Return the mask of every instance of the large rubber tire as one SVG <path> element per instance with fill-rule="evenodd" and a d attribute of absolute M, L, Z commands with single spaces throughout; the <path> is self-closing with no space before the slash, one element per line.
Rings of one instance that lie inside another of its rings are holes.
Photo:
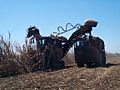
<path fill-rule="evenodd" d="M 77 63 L 77 67 L 82 68 L 80 67 L 84 67 L 85 59 L 84 61 L 84 57 L 85 56 L 81 55 L 81 58 L 79 54 L 77 56 L 76 54 L 75 61 L 76 65 Z"/>
<path fill-rule="evenodd" d="M 65 68 L 65 62 L 63 61 L 57 61 L 59 62 L 55 62 L 54 61 L 52 70 L 56 70 Z"/>
<path fill-rule="evenodd" d="M 104 67 L 106 64 L 106 59 L 105 52 L 102 51 L 97 53 L 96 63 L 97 67 Z"/>
<path fill-rule="evenodd" d="M 65 68 L 65 62 L 64 61 L 60 61 L 60 67 L 61 69 Z"/>
<path fill-rule="evenodd" d="M 104 50 L 102 53 L 101 51 L 102 59 L 102 66 L 106 66 L 106 56 Z"/>
<path fill-rule="evenodd" d="M 84 67 L 84 63 L 78 62 L 77 63 L 77 67 L 82 68 L 80 67 Z"/>
<path fill-rule="evenodd" d="M 86 66 L 89 68 L 93 68 L 97 66 L 96 63 L 97 62 L 86 62 Z"/>

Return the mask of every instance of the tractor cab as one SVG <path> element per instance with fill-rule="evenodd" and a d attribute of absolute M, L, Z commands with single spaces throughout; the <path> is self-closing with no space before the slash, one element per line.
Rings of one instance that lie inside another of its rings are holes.
<path fill-rule="evenodd" d="M 45 48 L 51 44 L 51 38 L 49 37 L 41 37 L 39 40 L 39 45 L 38 43 L 40 50 L 41 54 L 45 49 Z"/>
<path fill-rule="evenodd" d="M 82 48 L 86 46 L 86 41 L 85 43 L 84 39 L 80 38 L 81 39 L 76 40 L 74 44 L 74 48 Z"/>

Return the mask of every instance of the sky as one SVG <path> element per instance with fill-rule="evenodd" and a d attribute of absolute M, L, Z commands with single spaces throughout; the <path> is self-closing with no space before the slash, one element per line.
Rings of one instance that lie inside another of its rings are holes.
<path fill-rule="evenodd" d="M 23 44 L 27 33 L 27 28 L 30 26 L 36 26 L 39 30 L 40 28 L 40 32 L 43 36 L 47 36 L 49 35 L 53 32 L 57 32 L 57 27 L 60 26 L 65 27 L 65 24 L 68 23 L 68 22 L 73 24 L 74 25 L 77 23 L 84 24 L 84 21 L 90 19 L 98 21 L 98 23 L 97 27 L 93 28 L 92 35 L 95 36 L 99 37 L 103 39 L 105 43 L 105 48 L 107 52 L 120 53 L 120 26 L 120 0 L 0 0 L 0 35 L 2 35 L 5 37 L 9 36 L 8 35 L 8 30 L 11 34 L 11 38 L 12 40 Z M 67 38 L 71 37 L 70 36 L 75 30 L 73 30 L 62 35 L 66 37 Z"/>

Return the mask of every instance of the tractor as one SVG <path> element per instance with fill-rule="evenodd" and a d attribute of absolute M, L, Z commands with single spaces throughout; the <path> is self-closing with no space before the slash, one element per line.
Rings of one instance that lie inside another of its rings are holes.
<path fill-rule="evenodd" d="M 74 45 L 74 52 L 75 58 L 75 62 L 79 68 L 80 67 L 86 66 L 89 67 L 100 67 L 98 66 L 102 67 L 106 65 L 105 47 L 104 42 L 103 40 L 98 37 L 96 37 L 92 36 L 91 32 L 93 27 L 96 27 L 98 22 L 97 22 L 93 20 L 89 20 L 87 21 L 86 21 L 84 25 L 80 26 L 80 28 L 72 34 L 68 41 L 69 41 L 70 44 Z"/>
<path fill-rule="evenodd" d="M 105 53 L 104 44 L 103 40 L 98 37 L 88 36 L 85 35 L 81 38 L 76 39 L 76 42 L 74 44 L 74 50 L 75 60 L 75 64 L 76 62 L 78 67 L 82 67 L 86 65 L 88 67 L 92 67 L 105 66 L 106 62 Z"/>

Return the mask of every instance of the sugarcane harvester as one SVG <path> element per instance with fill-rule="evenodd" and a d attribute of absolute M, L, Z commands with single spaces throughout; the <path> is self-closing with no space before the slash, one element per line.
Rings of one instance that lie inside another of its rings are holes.
<path fill-rule="evenodd" d="M 58 28 L 58 33 L 57 31 L 56 35 L 46 36 L 41 36 L 38 29 L 36 27 L 32 27 L 28 28 L 27 38 L 30 38 L 30 42 L 31 41 L 35 39 L 36 43 L 36 51 L 43 54 L 39 54 L 42 55 L 41 64 L 39 65 L 40 67 L 40 69 L 45 70 L 51 69 L 51 70 L 64 68 L 65 67 L 65 63 L 63 59 L 63 58 L 68 52 L 72 46 L 74 46 L 74 50 L 75 62 L 79 68 L 80 67 L 86 66 L 88 67 L 105 66 L 106 62 L 105 51 L 104 45 L 104 41 L 98 37 L 93 37 L 91 33 L 93 27 L 96 27 L 98 22 L 93 20 L 88 20 L 83 24 L 85 25 L 76 24 L 74 27 L 71 23 L 67 23 L 66 25 L 66 28 L 64 29 L 60 26 Z M 72 34 L 68 40 L 66 37 L 60 36 L 59 35 L 69 31 L 75 29 L 77 30 L 73 33 Z M 72 27 L 69 30 L 67 27 L 70 26 Z"/>
<path fill-rule="evenodd" d="M 43 58 L 39 58 L 40 63 L 38 63 L 39 65 L 39 69 L 42 70 L 46 70 L 51 69 L 51 70 L 64 68 L 65 67 L 65 63 L 62 58 L 65 56 L 67 50 L 65 49 L 65 45 L 62 44 L 64 44 L 68 41 L 67 40 L 66 38 L 61 36 L 62 37 L 59 37 L 55 35 L 45 36 L 41 36 L 38 29 L 35 26 L 33 27 L 28 28 L 27 38 L 29 38 L 30 46 L 29 44 L 30 48 L 32 45 L 30 45 L 34 42 L 35 44 L 34 39 L 36 42 L 36 52 L 39 53 L 40 57 L 41 57 Z"/>

